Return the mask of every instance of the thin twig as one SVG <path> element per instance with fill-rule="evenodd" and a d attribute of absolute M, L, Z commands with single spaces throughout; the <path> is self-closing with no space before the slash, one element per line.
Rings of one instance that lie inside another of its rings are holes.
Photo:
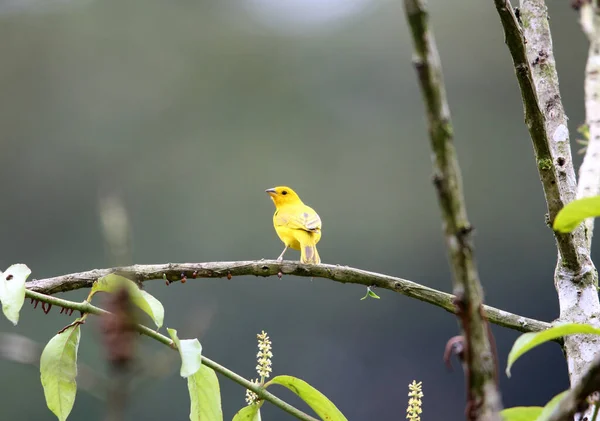
<path fill-rule="evenodd" d="M 554 410 L 552 414 L 546 421 L 572 421 L 574 414 L 583 412 L 589 410 L 586 398 L 595 392 L 600 391 L 600 356 L 597 356 L 592 362 L 577 384 L 569 390 L 567 394 L 562 398 L 559 404 Z"/>
<path fill-rule="evenodd" d="M 505 32 L 505 41 L 511 54 L 524 105 L 525 119 L 533 144 L 537 166 L 546 199 L 548 212 L 548 224 L 552 224 L 558 211 L 566 204 L 575 199 L 577 188 L 569 141 L 569 132 L 559 90 L 558 79 L 553 53 L 547 8 L 543 0 L 521 0 L 520 17 L 521 26 L 508 0 L 494 0 Z M 581 227 L 568 234 L 554 233 L 559 255 L 554 277 L 560 308 L 560 322 L 596 323 L 600 307 L 597 291 L 598 275 L 590 256 L 590 250 L 585 228 Z M 600 337 L 584 341 L 576 335 L 565 338 L 565 351 L 572 385 L 585 371 L 589 362 L 584 356 L 597 353 L 600 349 Z"/>
<path fill-rule="evenodd" d="M 240 376 L 234 372 L 202 355 L 202 363 L 244 387 L 251 390 L 259 396 L 260 398 L 270 402 L 281 409 L 301 420 L 308 421 L 319 421 L 277 397 L 261 387 Z M 95 315 L 111 315 L 109 312 L 93 305 L 86 301 L 80 303 L 62 299 L 26 289 L 26 297 L 57 306 Z M 177 350 L 175 343 L 169 338 L 143 325 L 139 324 L 134 327 L 138 332 L 158 341 L 166 345 L 172 349 Z"/>
<path fill-rule="evenodd" d="M 90 288 L 97 279 L 112 273 L 118 273 L 135 281 L 141 282 L 166 278 L 167 282 L 175 282 L 182 279 L 182 274 L 189 281 L 195 278 L 226 278 L 250 275 L 265 277 L 276 276 L 280 274 L 328 279 L 337 282 L 372 286 L 393 291 L 440 307 L 449 312 L 455 314 L 454 296 L 405 279 L 338 265 L 308 265 L 290 261 L 259 260 L 253 261 L 191 263 L 174 263 L 151 265 L 136 265 L 125 267 L 98 269 L 27 282 L 26 287 L 30 290 L 49 295 L 84 288 Z M 544 330 L 550 327 L 549 323 L 521 316 L 489 306 L 483 306 L 486 316 L 494 324 L 526 333 Z"/>
<path fill-rule="evenodd" d="M 422 95 L 426 106 L 431 146 L 433 151 L 434 181 L 441 211 L 447 247 L 453 272 L 455 300 L 464 340 L 464 364 L 467 383 L 467 404 L 466 415 L 468 420 L 500 420 L 499 412 L 502 406 L 497 380 L 497 364 L 496 353 L 487 321 L 482 311 L 483 295 L 474 255 L 472 236 L 472 227 L 468 221 L 459 165 L 453 142 L 453 132 L 440 61 L 424 0 L 405 0 L 404 5 L 413 40 L 415 53 L 413 61 L 419 78 Z"/>
<path fill-rule="evenodd" d="M 600 407 L 600 403 L 598 402 L 597 401 L 594 405 L 592 416 L 590 421 L 597 421 L 597 418 Z"/>

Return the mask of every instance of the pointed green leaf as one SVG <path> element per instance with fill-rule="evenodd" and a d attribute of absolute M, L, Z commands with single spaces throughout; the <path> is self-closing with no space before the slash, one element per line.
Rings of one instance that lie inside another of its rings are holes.
<path fill-rule="evenodd" d="M 593 334 L 600 335 L 600 329 L 599 329 L 587 324 L 568 323 L 555 326 L 540 332 L 527 333 L 520 336 L 513 345 L 508 357 L 508 362 L 506 370 L 506 375 L 510 378 L 510 371 L 511 367 L 518 358 L 533 348 L 545 342 L 557 339 L 563 336 L 574 334 Z"/>
<path fill-rule="evenodd" d="M 74 404 L 77 388 L 76 380 L 77 370 L 77 353 L 80 337 L 80 324 L 74 324 L 52 338 L 45 347 L 42 353 L 40 363 L 41 380 L 47 405 L 50 410 L 57 416 L 60 421 L 66 420 L 71 411 Z"/>
<path fill-rule="evenodd" d="M 166 329 L 179 350 L 182 361 L 180 372 L 180 375 L 185 378 L 190 376 L 197 372 L 200 368 L 202 359 L 201 357 L 202 347 L 197 339 L 192 339 L 180 340 L 177 336 L 177 330 L 169 328 Z"/>
<path fill-rule="evenodd" d="M 380 299 L 380 298 L 377 294 L 372 291 L 371 287 L 367 287 L 367 292 L 364 297 L 363 297 L 359 300 L 364 300 L 369 297 L 371 298 Z"/>
<path fill-rule="evenodd" d="M 236 413 L 232 421 L 261 421 L 260 410 L 260 405 L 256 404 L 254 405 L 246 406 Z"/>
<path fill-rule="evenodd" d="M 543 409 L 542 407 L 514 407 L 512 408 L 508 408 L 501 411 L 500 414 L 504 421 L 535 421 L 541 413 Z"/>
<path fill-rule="evenodd" d="M 265 388 L 273 384 L 278 384 L 287 388 L 297 395 L 315 411 L 315 413 L 325 420 L 332 421 L 347 421 L 347 419 L 331 401 L 323 394 L 301 379 L 292 376 L 282 375 L 274 378 L 265 385 Z"/>
<path fill-rule="evenodd" d="M 542 412 L 536 420 L 537 421 L 545 421 L 549 419 L 554 410 L 560 402 L 568 392 L 568 390 L 566 390 L 553 397 L 544 407 Z"/>
<path fill-rule="evenodd" d="M 24 302 L 25 296 L 25 281 L 32 271 L 24 264 L 13 264 L 4 273 L 0 272 L 0 301 L 2 304 L 2 309 L 5 316 L 16 326 L 19 319 L 19 314 Z"/>
<path fill-rule="evenodd" d="M 139 303 L 134 296 L 132 301 L 152 318 L 156 325 L 158 329 L 163 326 L 164 316 L 164 308 L 161 302 L 153 296 L 147 292 L 138 288 L 137 290 L 141 296 Z"/>
<path fill-rule="evenodd" d="M 567 204 L 558 212 L 553 225 L 554 230 L 564 233 L 571 232 L 584 220 L 590 217 L 595 217 L 600 216 L 600 196 L 595 196 L 575 200 Z"/>
<path fill-rule="evenodd" d="M 190 417 L 190 421 L 222 421 L 223 417 L 221 405 L 221 397 L 218 379 L 216 373 L 210 368 L 202 364 L 199 370 L 194 374 L 187 378 L 191 404 Z"/>
<path fill-rule="evenodd" d="M 368 291 L 368 296 L 372 298 L 379 299 L 381 298 L 370 289 Z"/>
<path fill-rule="evenodd" d="M 120 288 L 127 288 L 131 298 L 132 302 L 151 317 L 158 328 L 162 326 L 164 319 L 164 308 L 160 301 L 145 291 L 140 289 L 134 282 L 122 276 L 114 274 L 110 274 L 97 280 L 92 287 L 92 292 L 106 292 L 113 293 Z"/>

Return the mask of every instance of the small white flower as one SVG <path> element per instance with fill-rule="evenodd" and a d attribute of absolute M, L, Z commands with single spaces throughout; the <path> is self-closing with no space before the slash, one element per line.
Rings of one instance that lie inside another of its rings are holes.
<path fill-rule="evenodd" d="M 248 389 L 246 391 L 246 396 L 245 400 L 247 404 L 248 405 L 252 405 L 258 403 L 259 399 L 258 395 L 252 391 Z M 259 385 L 260 384 L 258 380 L 259 379 L 255 379 L 251 382 L 257 385 Z"/>
<path fill-rule="evenodd" d="M 422 382 L 417 383 L 413 379 L 413 382 L 409 386 L 409 391 L 408 395 L 410 398 L 408 404 L 407 410 L 407 414 L 406 418 L 411 421 L 420 421 L 420 415 L 422 412 L 421 406 L 422 404 L 421 398 L 424 396 L 422 392 Z"/>
<path fill-rule="evenodd" d="M 266 332 L 263 331 L 259 334 L 257 334 L 259 352 L 257 354 L 257 363 L 256 370 L 261 378 L 261 382 L 264 382 L 264 378 L 269 378 L 272 371 L 271 364 L 272 366 L 271 359 L 273 356 L 271 349 L 271 342 Z"/>

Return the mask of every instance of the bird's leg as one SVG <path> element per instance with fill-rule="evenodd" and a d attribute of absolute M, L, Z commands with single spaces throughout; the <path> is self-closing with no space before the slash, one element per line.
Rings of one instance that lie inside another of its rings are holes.
<path fill-rule="evenodd" d="M 282 261 L 283 259 L 284 254 L 288 248 L 287 244 L 284 249 L 280 255 L 276 260 L 278 261 Z"/>

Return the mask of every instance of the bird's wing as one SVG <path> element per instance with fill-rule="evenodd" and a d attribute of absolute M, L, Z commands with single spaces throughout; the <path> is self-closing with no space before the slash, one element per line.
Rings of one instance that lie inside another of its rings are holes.
<path fill-rule="evenodd" d="M 300 229 L 311 232 L 317 231 L 321 229 L 321 220 L 318 214 L 313 210 L 307 207 L 303 209 L 291 209 L 279 210 L 275 215 L 275 226 L 285 226 L 291 229 Z"/>

